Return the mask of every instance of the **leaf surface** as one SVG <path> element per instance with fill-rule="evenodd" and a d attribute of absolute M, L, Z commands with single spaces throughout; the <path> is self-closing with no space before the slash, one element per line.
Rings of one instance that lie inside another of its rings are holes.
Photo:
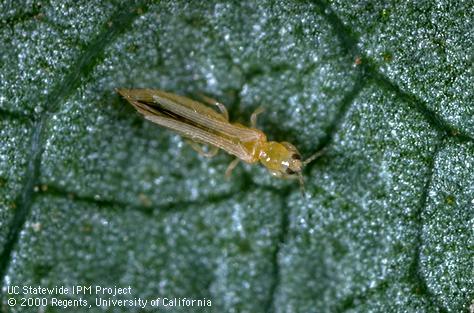
<path fill-rule="evenodd" d="M 69 306 L 68 312 L 104 312 L 95 299 L 147 299 L 149 306 L 125 305 L 108 309 L 118 312 L 467 312 L 474 297 L 474 140 L 472 51 L 471 8 L 469 1 L 382 5 L 377 2 L 351 3 L 343 1 L 288 2 L 262 1 L 192 3 L 176 1 L 47 1 L 43 2 L 7 1 L 0 4 L 0 189 L 0 267 L 2 312 L 38 312 L 38 307 L 8 306 L 10 297 L 19 303 L 24 294 L 9 295 L 10 286 L 77 286 L 131 287 L 131 295 L 46 295 L 50 304 L 46 312 L 64 312 L 64 307 L 51 305 L 52 298 L 87 300 L 91 307 Z M 182 138 L 144 120 L 113 91 L 117 88 L 157 88 L 196 98 L 201 92 L 227 104 L 232 120 L 247 124 L 251 113 L 261 105 L 266 109 L 257 122 L 271 140 L 293 142 L 306 157 L 323 148 L 324 155 L 305 169 L 307 197 L 302 198 L 296 182 L 273 179 L 262 166 L 239 165 L 228 182 L 223 173 L 232 158 L 223 153 L 210 160 L 196 154 Z M 164 298 L 210 299 L 211 307 L 164 306 Z M 150 300 L 161 298 L 161 306 L 151 307 Z"/>

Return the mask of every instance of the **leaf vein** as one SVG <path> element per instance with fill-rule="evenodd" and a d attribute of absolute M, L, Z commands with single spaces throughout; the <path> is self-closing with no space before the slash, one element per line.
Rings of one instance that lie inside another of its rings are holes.
<path fill-rule="evenodd" d="M 464 130 L 458 129 L 433 111 L 423 100 L 411 93 L 403 90 L 384 75 L 379 72 L 370 60 L 371 59 L 356 46 L 359 40 L 342 21 L 326 1 L 322 0 L 315 0 L 314 2 L 318 7 L 320 12 L 334 29 L 346 54 L 366 60 L 360 65 L 372 80 L 379 86 L 386 90 L 392 91 L 405 101 L 414 109 L 420 113 L 428 122 L 432 126 L 439 132 L 446 134 L 447 136 L 454 137 L 461 141 L 465 141 L 474 142 L 474 138 Z"/>

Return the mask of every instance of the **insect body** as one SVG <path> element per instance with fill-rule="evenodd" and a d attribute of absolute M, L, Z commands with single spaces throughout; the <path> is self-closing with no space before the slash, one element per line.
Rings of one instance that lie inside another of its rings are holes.
<path fill-rule="evenodd" d="M 240 160 L 249 163 L 256 163 L 260 161 L 274 176 L 286 178 L 298 178 L 303 186 L 302 167 L 315 159 L 321 154 L 319 152 L 303 162 L 298 151 L 292 144 L 285 142 L 268 141 L 264 133 L 256 127 L 257 115 L 263 111 L 259 109 L 251 115 L 251 127 L 247 127 L 237 123 L 230 123 L 228 119 L 228 113 L 225 106 L 207 97 L 203 97 L 205 101 L 218 107 L 221 112 L 219 113 L 210 107 L 185 97 L 154 89 L 117 89 L 118 93 L 134 106 L 136 110 L 149 120 L 157 124 L 170 129 L 195 142 L 211 145 L 215 150 L 207 156 L 214 155 L 219 148 L 231 154 L 237 158 L 231 163 L 226 171 L 228 177 Z M 193 143 L 194 148 L 199 151 L 200 147 Z"/>

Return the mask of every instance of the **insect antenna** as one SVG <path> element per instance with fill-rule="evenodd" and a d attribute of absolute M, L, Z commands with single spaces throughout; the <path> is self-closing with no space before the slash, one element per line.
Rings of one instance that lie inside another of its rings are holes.
<path fill-rule="evenodd" d="M 303 198 L 305 197 L 305 194 L 304 179 L 301 171 L 299 172 L 298 173 L 298 181 L 299 179 L 301 193 Z"/>
<path fill-rule="evenodd" d="M 320 150 L 312 155 L 301 163 L 303 164 L 301 165 L 305 166 L 313 161 L 319 157 L 324 154 L 325 150 Z M 302 196 L 305 197 L 304 179 L 301 171 L 299 172 L 298 173 L 298 177 L 301 189 Z"/>
<path fill-rule="evenodd" d="M 317 152 L 312 155 L 308 158 L 302 162 L 304 166 L 305 166 L 313 161 L 319 157 L 324 154 L 325 151 L 323 150 L 321 150 Z"/>

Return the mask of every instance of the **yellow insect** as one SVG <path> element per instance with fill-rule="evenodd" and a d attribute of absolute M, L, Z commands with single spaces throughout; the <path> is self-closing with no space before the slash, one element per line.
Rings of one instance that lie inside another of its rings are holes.
<path fill-rule="evenodd" d="M 191 146 L 200 153 L 209 157 L 213 156 L 221 149 L 236 157 L 229 165 L 226 171 L 226 176 L 229 176 L 240 160 L 251 164 L 259 161 L 275 176 L 285 178 L 298 178 L 303 189 L 303 180 L 302 171 L 303 167 L 318 157 L 321 152 L 315 154 L 303 161 L 296 147 L 287 142 L 267 141 L 266 135 L 260 130 L 256 128 L 257 116 L 263 111 L 260 107 L 251 116 L 251 128 L 235 123 L 230 123 L 227 110 L 224 105 L 212 99 L 202 96 L 205 102 L 218 108 L 220 113 L 201 103 L 185 97 L 154 89 L 119 89 L 115 90 L 136 108 L 146 119 L 164 127 L 168 128 L 193 141 Z M 205 153 L 197 143 L 204 143 L 213 147 L 210 152 Z"/>

